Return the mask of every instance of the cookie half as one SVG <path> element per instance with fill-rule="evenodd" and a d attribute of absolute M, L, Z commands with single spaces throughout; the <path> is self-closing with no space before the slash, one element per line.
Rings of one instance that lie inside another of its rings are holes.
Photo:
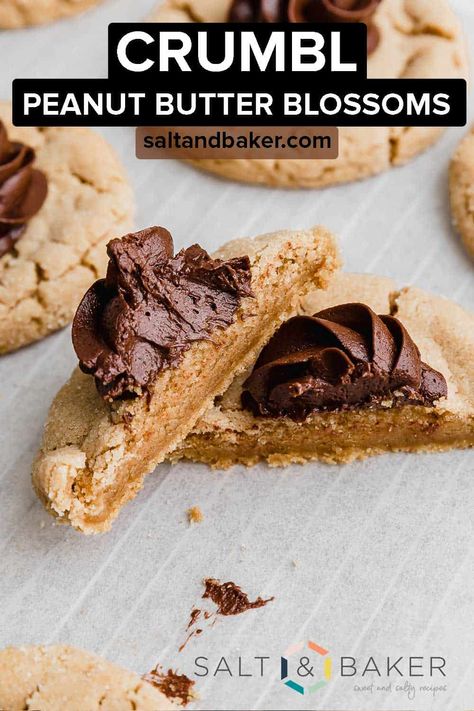
<path fill-rule="evenodd" d="M 105 246 L 110 239 L 130 229 L 134 210 L 133 194 L 123 167 L 111 146 L 95 131 L 84 128 L 18 128 L 11 125 L 11 107 L 9 103 L 0 103 L 0 119 L 6 128 L 8 139 L 16 144 L 20 143 L 34 151 L 35 158 L 33 166 L 45 176 L 47 183 L 46 199 L 36 214 L 27 222 L 24 230 L 10 250 L 0 257 L 0 353 L 5 353 L 37 340 L 62 327 L 71 320 L 83 294 L 93 281 L 104 274 L 107 262 Z"/>
<path fill-rule="evenodd" d="M 474 446 L 474 317 L 456 304 L 414 288 L 408 288 L 397 291 L 392 281 L 382 277 L 341 273 L 333 278 L 327 290 L 313 293 L 302 301 L 303 313 L 312 314 L 349 302 L 360 302 L 371 307 L 376 314 L 392 314 L 401 322 L 421 352 L 421 359 L 444 377 L 447 385 L 447 397 L 442 397 L 432 406 L 409 404 L 397 407 L 389 402 L 381 402 L 378 407 L 364 407 L 315 412 L 303 421 L 295 421 L 287 416 L 270 417 L 256 416 L 242 405 L 243 384 L 250 372 L 236 379 L 226 393 L 199 421 L 195 428 L 173 454 L 174 459 L 183 458 L 207 463 L 217 467 L 226 467 L 240 462 L 250 466 L 264 459 L 271 465 L 277 466 L 317 459 L 330 462 L 347 462 L 387 451 L 437 451 Z"/>
<path fill-rule="evenodd" d="M 3 0 L 0 4 L 0 28 L 9 29 L 16 29 L 33 25 L 45 24 L 61 18 L 63 18 L 80 13 L 104 0 Z"/>
<path fill-rule="evenodd" d="M 339 158 L 330 160 L 266 159 L 215 159 L 189 161 L 196 166 L 232 180 L 273 186 L 318 188 L 368 177 L 408 161 L 434 143 L 443 134 L 443 129 L 432 127 L 404 127 L 354 128 L 342 127 L 339 131 Z M 378 46 L 368 57 L 368 78 L 447 78 L 466 77 L 468 69 L 467 55 L 461 25 L 446 0 L 382 0 L 372 20 L 379 34 Z M 166 0 L 155 9 L 149 19 L 156 22 L 225 22 L 228 18 L 232 0 Z"/>
<path fill-rule="evenodd" d="M 126 670 L 92 653 L 68 646 L 44 646 L 10 647 L 0 651 L 0 707 L 5 711 L 83 711 L 133 709 L 140 711 L 170 711 L 177 708 L 164 694 L 132 672 Z"/>
<path fill-rule="evenodd" d="M 452 159 L 450 167 L 450 194 L 452 215 L 454 224 L 460 235 L 469 254 L 474 257 L 474 126 L 460 143 Z"/>
<path fill-rule="evenodd" d="M 38 494 L 52 513 L 85 533 L 92 533 L 107 530 L 123 505 L 137 494 L 146 475 L 178 445 L 217 396 L 225 392 L 234 377 L 252 363 L 280 322 L 296 311 L 300 295 L 314 288 L 323 288 L 339 263 L 334 238 L 322 227 L 307 231 L 274 233 L 251 239 L 241 239 L 228 243 L 213 255 L 213 259 L 240 263 L 247 257 L 252 295 L 242 298 L 230 324 L 213 331 L 208 338 L 191 343 L 178 362 L 159 373 L 142 396 L 109 402 L 99 395 L 93 377 L 77 370 L 58 394 L 51 407 L 40 452 L 34 466 L 33 481 Z M 167 283 L 162 282 L 159 288 L 175 311 L 182 313 L 177 291 L 173 292 L 172 283 L 177 281 L 172 275 Z M 134 330 L 146 334 L 147 342 L 152 338 L 150 329 L 162 321 L 159 311 L 149 323 Z M 103 359 L 87 355 L 89 368 L 102 367 Z M 154 354 L 139 354 L 134 364 L 149 363 Z M 104 328 L 108 331 L 115 316 L 113 306 L 109 311 Z M 128 273 L 134 275 L 136 265 L 127 258 L 123 263 Z M 101 390 L 106 397 L 111 394 L 108 385 Z M 202 316 L 198 305 L 192 318 Z M 154 260 L 146 255 L 144 262 L 148 264 Z M 87 348 L 92 339 L 84 338 Z"/>

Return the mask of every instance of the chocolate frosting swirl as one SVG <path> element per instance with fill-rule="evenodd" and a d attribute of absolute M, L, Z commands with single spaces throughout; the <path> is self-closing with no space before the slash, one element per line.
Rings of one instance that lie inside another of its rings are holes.
<path fill-rule="evenodd" d="M 256 415 L 276 417 L 287 416 L 296 421 L 303 421 L 311 412 L 382 406 L 389 399 L 390 405 L 419 404 L 430 406 L 437 400 L 447 395 L 447 385 L 444 376 L 421 361 L 419 350 L 405 328 L 397 318 L 387 315 L 378 316 L 368 306 L 358 303 L 350 303 L 323 310 L 312 316 L 297 316 L 284 323 L 262 351 L 252 373 L 243 385 L 242 404 Z"/>
<path fill-rule="evenodd" d="M 138 395 L 149 386 L 160 371 L 177 364 L 193 342 L 209 338 L 215 329 L 224 329 L 233 322 L 242 297 L 252 296 L 249 258 L 245 256 L 225 261 L 211 258 L 198 244 L 182 250 L 174 256 L 173 242 L 170 233 L 162 227 L 152 227 L 111 241 L 107 247 L 109 262 L 106 278 L 95 282 L 82 299 L 73 322 L 72 335 L 74 347 L 83 371 L 94 375 L 99 393 L 106 399 Z"/>
<path fill-rule="evenodd" d="M 47 183 L 45 175 L 40 171 L 34 168 L 35 154 L 33 149 L 21 143 L 9 141 L 4 124 L 0 120 L 0 257 L 12 249 L 14 245 L 26 228 L 26 224 L 41 208 L 46 198 L 47 192 Z"/>
<path fill-rule="evenodd" d="M 228 21 L 233 22 L 331 22 L 365 22 L 368 29 L 368 42 L 367 51 L 370 55 L 377 47 L 380 39 L 379 32 L 372 20 L 378 6 L 382 0 L 233 0 L 229 13 Z"/>

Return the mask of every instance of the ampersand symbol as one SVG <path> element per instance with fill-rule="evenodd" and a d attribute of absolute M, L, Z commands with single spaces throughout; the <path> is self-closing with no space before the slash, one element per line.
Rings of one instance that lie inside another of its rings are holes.
<path fill-rule="evenodd" d="M 300 658 L 300 665 L 297 669 L 297 673 L 299 677 L 306 677 L 310 676 L 313 677 L 313 666 L 308 668 L 310 661 L 308 657 L 305 656 Z M 304 672 L 299 670 L 304 670 Z"/>

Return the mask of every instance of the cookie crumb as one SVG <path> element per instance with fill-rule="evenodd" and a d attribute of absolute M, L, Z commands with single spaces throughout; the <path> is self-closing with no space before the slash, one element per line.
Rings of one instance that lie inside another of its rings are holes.
<path fill-rule="evenodd" d="M 187 510 L 187 514 L 188 520 L 190 524 L 195 523 L 201 523 L 204 518 L 203 514 L 201 510 L 198 506 L 193 506 Z"/>
<path fill-rule="evenodd" d="M 294 559 L 291 561 L 292 565 L 293 568 L 297 568 L 299 565 L 299 560 L 295 559 Z"/>

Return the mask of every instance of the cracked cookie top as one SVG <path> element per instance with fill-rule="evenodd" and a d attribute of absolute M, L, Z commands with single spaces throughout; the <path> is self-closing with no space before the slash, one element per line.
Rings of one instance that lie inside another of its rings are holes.
<path fill-rule="evenodd" d="M 226 328 L 233 322 L 242 297 L 252 296 L 250 262 L 247 256 L 227 260 L 213 259 L 197 244 L 174 254 L 172 236 L 163 227 L 151 227 L 112 241 L 107 246 L 109 261 L 106 278 L 96 281 L 82 299 L 73 322 L 73 343 L 82 371 L 94 375 L 98 391 L 107 400 L 127 396 L 140 395 L 147 389 L 160 371 L 176 365 L 193 342 L 208 339 L 214 330 Z"/>
<path fill-rule="evenodd" d="M 26 224 L 41 208 L 46 198 L 48 189 L 46 177 L 43 172 L 33 167 L 36 158 L 35 151 L 30 147 L 20 142 L 11 142 L 8 137 L 6 128 L 0 119 L 0 257 L 11 250 L 26 228 Z"/>
<path fill-rule="evenodd" d="M 243 385 L 242 404 L 256 415 L 274 417 L 287 416 L 296 421 L 303 421 L 314 411 L 351 409 L 362 407 L 388 407 L 412 404 L 433 405 L 435 401 L 447 396 L 447 384 L 443 375 L 421 361 L 419 350 L 400 321 L 391 315 L 376 315 L 369 306 L 359 303 L 349 303 L 326 309 L 311 316 L 297 316 L 284 323 L 260 354 L 253 371 Z"/>
<path fill-rule="evenodd" d="M 376 48 L 379 42 L 379 32 L 373 21 L 373 16 L 378 6 L 382 0 L 281 0 L 277 2 L 270 0 L 233 0 L 228 17 L 229 22 L 346 22 L 365 22 L 368 28 L 367 43 L 368 54 L 372 53 Z"/>
<path fill-rule="evenodd" d="M 36 157 L 34 166 L 47 177 L 48 193 L 44 203 L 10 251 L 0 259 L 0 354 L 8 352 L 37 340 L 58 329 L 70 322 L 84 293 L 94 281 L 105 274 L 107 263 L 106 245 L 115 236 L 130 231 L 134 209 L 133 192 L 122 164 L 112 147 L 100 134 L 89 128 L 69 127 L 16 127 L 11 122 L 11 103 L 0 101 L 0 115 L 10 140 L 33 147 Z"/>

